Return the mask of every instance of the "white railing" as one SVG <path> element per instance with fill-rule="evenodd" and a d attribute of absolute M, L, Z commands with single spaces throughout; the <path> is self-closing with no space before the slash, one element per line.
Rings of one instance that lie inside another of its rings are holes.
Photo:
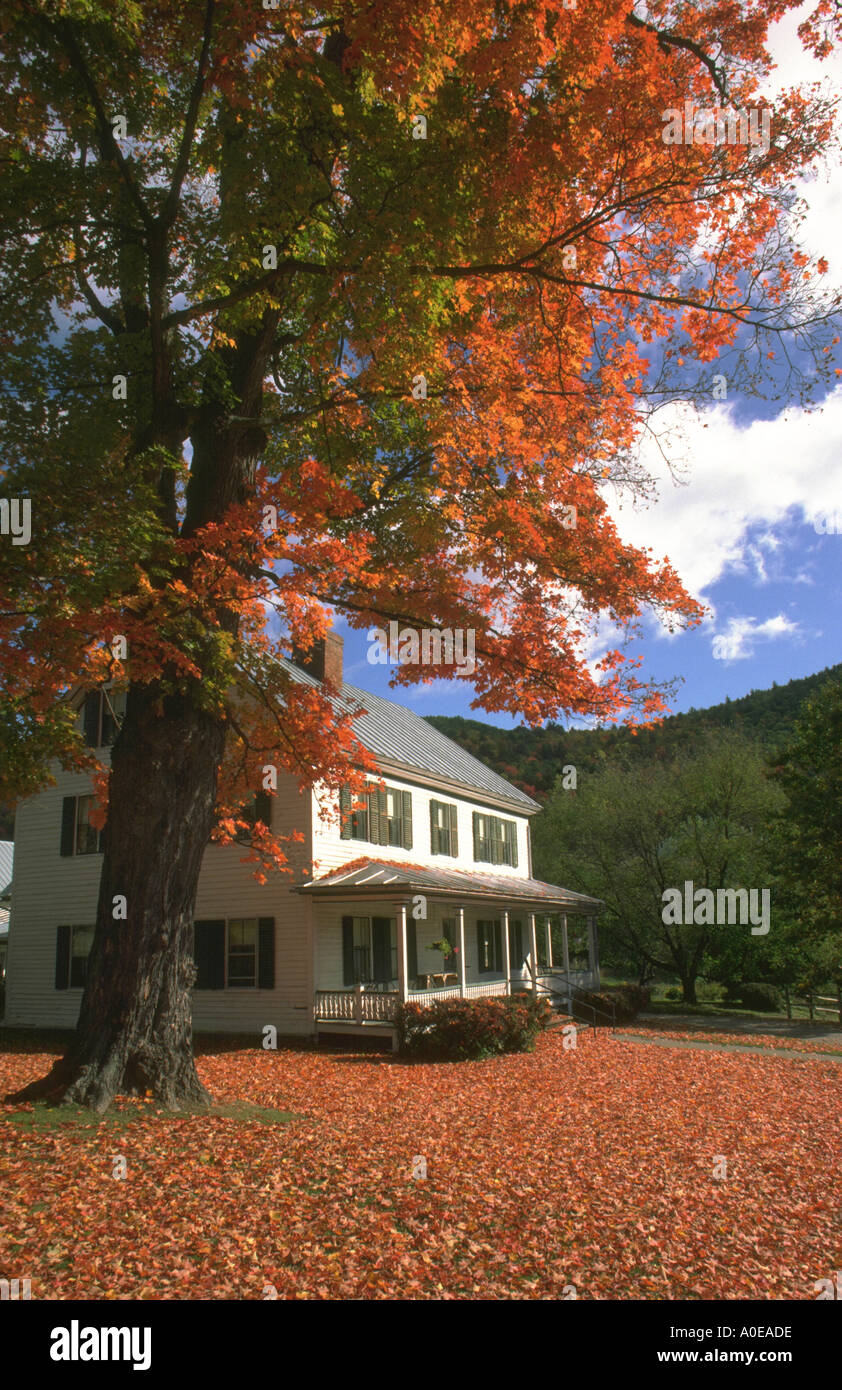
<path fill-rule="evenodd" d="M 392 1022 L 401 997 L 397 991 L 370 990 L 361 984 L 353 988 L 315 991 L 315 1017 L 317 1021 L 355 1023 Z M 422 1005 L 431 1004 L 438 1000 L 460 997 L 459 985 L 448 985 L 422 990 L 408 990 L 408 1000 Z M 466 984 L 465 998 L 506 996 L 509 992 L 507 981 L 502 979 L 487 982 Z"/>

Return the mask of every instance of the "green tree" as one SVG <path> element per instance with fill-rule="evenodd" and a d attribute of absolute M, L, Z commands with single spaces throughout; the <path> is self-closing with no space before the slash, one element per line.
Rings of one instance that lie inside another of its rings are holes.
<path fill-rule="evenodd" d="M 761 749 L 734 732 L 703 735 L 693 748 L 677 752 L 669 762 L 622 760 L 602 771 L 581 777 L 576 791 L 564 790 L 559 780 L 547 809 L 536 819 L 534 837 L 535 868 L 545 877 L 606 900 L 606 913 L 601 923 L 602 960 L 624 969 L 632 962 L 643 982 L 655 971 L 678 975 L 686 1002 L 695 1003 L 697 978 L 712 973 L 716 962 L 730 961 L 729 969 L 744 979 L 748 963 L 761 959 L 761 937 L 752 937 L 748 926 L 663 923 L 663 892 L 691 880 L 696 888 L 772 887 L 772 867 L 767 826 L 783 795 L 768 781 Z M 773 899 L 772 934 L 776 930 Z"/>

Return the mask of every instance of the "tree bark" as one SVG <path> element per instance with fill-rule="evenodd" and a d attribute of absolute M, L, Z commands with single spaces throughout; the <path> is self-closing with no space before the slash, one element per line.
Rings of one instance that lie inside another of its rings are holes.
<path fill-rule="evenodd" d="M 199 873 L 213 823 L 218 769 L 226 737 L 224 719 L 197 708 L 188 695 L 165 695 L 153 685 L 136 685 L 129 688 L 125 720 L 113 747 L 110 801 L 95 933 L 76 1035 L 68 1051 L 47 1076 L 9 1099 L 28 1100 L 44 1097 L 104 1111 L 117 1094 L 151 1093 L 167 1109 L 209 1103 L 210 1097 L 196 1074 L 192 1048 L 193 921 Z M 125 898 L 125 921 L 119 916 Z"/>

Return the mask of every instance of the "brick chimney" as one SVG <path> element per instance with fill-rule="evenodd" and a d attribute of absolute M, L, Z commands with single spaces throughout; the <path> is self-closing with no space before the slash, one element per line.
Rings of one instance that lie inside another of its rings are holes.
<path fill-rule="evenodd" d="M 311 648 L 305 652 L 295 647 L 292 658 L 295 664 L 319 681 L 326 681 L 337 689 L 341 689 L 343 677 L 343 657 L 344 639 L 331 629 L 324 638 L 316 640 Z"/>

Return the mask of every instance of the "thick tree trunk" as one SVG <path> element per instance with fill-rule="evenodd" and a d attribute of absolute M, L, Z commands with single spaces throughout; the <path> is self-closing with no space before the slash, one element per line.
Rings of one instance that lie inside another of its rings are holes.
<path fill-rule="evenodd" d="M 681 981 L 682 987 L 683 1002 L 694 1005 L 697 1004 L 696 985 L 696 976 L 690 977 L 682 977 Z"/>
<path fill-rule="evenodd" d="M 67 1054 L 44 1079 L 18 1094 L 19 1100 L 46 1096 L 104 1111 L 116 1095 L 150 1092 L 168 1109 L 210 1102 L 195 1069 L 192 1048 L 193 919 L 199 872 L 213 822 L 217 775 L 225 738 L 224 721 L 196 708 L 185 696 L 164 696 L 153 686 L 131 686 L 124 723 L 113 748 L 110 802 L 95 935 L 76 1035 Z"/>

